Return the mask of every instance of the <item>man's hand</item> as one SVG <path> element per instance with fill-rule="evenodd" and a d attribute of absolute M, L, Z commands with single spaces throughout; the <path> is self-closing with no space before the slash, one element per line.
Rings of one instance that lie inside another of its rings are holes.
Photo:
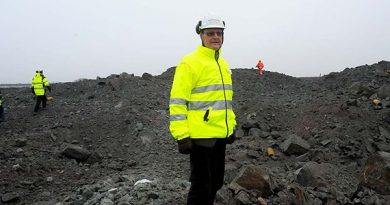
<path fill-rule="evenodd" d="M 190 153 L 192 149 L 192 142 L 190 137 L 188 137 L 181 140 L 176 141 L 178 142 L 178 147 L 179 153 L 184 154 L 190 154 Z"/>
<path fill-rule="evenodd" d="M 227 138 L 226 139 L 226 144 L 232 144 L 236 139 L 235 129 L 232 134 Z"/>

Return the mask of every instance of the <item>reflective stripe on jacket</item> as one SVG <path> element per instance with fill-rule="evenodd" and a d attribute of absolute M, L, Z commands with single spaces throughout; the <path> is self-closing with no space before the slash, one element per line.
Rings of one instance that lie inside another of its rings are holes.
<path fill-rule="evenodd" d="M 216 61 L 216 51 L 202 46 L 198 46 L 197 50 L 185 56 L 176 68 L 171 91 L 169 107 L 170 109 L 170 131 L 172 135 L 176 140 L 180 140 L 189 136 L 196 139 L 225 138 L 231 135 L 236 124 L 235 115 L 232 108 L 232 100 L 233 94 L 231 73 L 228 63 L 220 56 Z"/>
<path fill-rule="evenodd" d="M 44 83 L 42 77 L 40 73 L 37 73 L 32 80 L 32 86 L 34 89 L 35 95 L 40 96 L 44 95 L 45 93 L 44 87 Z"/>

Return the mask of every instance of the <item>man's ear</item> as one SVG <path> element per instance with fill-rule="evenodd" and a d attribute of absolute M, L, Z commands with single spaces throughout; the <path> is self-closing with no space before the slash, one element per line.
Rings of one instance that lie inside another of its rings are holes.
<path fill-rule="evenodd" d="M 201 30 L 200 31 L 200 27 L 202 23 L 200 20 L 196 26 L 196 33 L 199 34 L 200 34 Z"/>

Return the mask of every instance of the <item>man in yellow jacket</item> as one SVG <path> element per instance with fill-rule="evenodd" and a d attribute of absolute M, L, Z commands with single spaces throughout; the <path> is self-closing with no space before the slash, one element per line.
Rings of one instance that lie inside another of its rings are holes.
<path fill-rule="evenodd" d="M 36 73 L 32 80 L 32 84 L 31 89 L 32 93 L 36 96 L 36 104 L 34 108 L 34 113 L 35 115 L 38 111 L 41 103 L 42 101 L 42 107 L 45 108 L 46 106 L 47 99 L 45 94 L 46 90 L 45 91 L 46 87 L 51 93 L 51 88 L 47 79 L 43 74 L 43 73 L 42 69 L 41 71 L 36 71 Z"/>
<path fill-rule="evenodd" d="M 170 96 L 170 132 L 178 144 L 178 149 L 181 154 L 190 154 L 191 176 L 190 174 L 191 187 L 187 199 L 187 205 L 212 205 L 217 191 L 222 187 L 224 178 L 225 156 L 226 144 L 232 143 L 235 138 L 234 130 L 236 125 L 235 115 L 232 108 L 232 101 L 233 95 L 231 71 L 227 62 L 221 56 L 221 47 L 223 43 L 224 37 L 225 22 L 216 17 L 205 17 L 196 25 L 196 31 L 203 43 L 196 50 L 182 58 L 182 59 L 176 68 Z"/>

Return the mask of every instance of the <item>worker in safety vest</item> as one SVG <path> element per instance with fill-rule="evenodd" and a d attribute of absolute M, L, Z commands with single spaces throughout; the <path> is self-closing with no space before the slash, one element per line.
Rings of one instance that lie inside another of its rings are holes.
<path fill-rule="evenodd" d="M 217 191 L 222 187 L 224 179 L 225 154 L 226 144 L 232 143 L 235 138 L 235 131 L 236 121 L 232 106 L 233 91 L 232 86 L 232 74 L 227 62 L 221 55 L 221 49 L 224 39 L 225 22 L 219 18 L 213 17 L 207 17 L 198 22 L 196 27 L 196 31 L 202 41 L 202 45 L 198 46 L 196 50 L 182 58 L 176 69 L 170 95 L 170 102 L 169 106 L 170 116 L 170 131 L 173 137 L 177 141 L 179 152 L 183 154 L 190 154 L 191 175 L 190 175 L 191 187 L 188 194 L 187 200 L 187 204 L 211 205 L 214 201 Z"/>
<path fill-rule="evenodd" d="M 47 79 L 43 74 L 43 73 L 42 69 L 41 71 L 36 71 L 36 73 L 32 80 L 32 84 L 31 88 L 32 92 L 36 97 L 36 103 L 34 109 L 34 113 L 37 113 L 39 109 L 41 103 L 42 101 L 42 107 L 45 108 L 46 106 L 47 99 L 45 94 L 46 92 L 45 88 L 46 90 L 47 88 L 50 93 L 51 91 L 51 87 Z"/>
<path fill-rule="evenodd" d="M 257 67 L 259 71 L 259 75 L 263 75 L 263 71 L 264 65 L 261 60 L 259 60 L 256 66 Z"/>

